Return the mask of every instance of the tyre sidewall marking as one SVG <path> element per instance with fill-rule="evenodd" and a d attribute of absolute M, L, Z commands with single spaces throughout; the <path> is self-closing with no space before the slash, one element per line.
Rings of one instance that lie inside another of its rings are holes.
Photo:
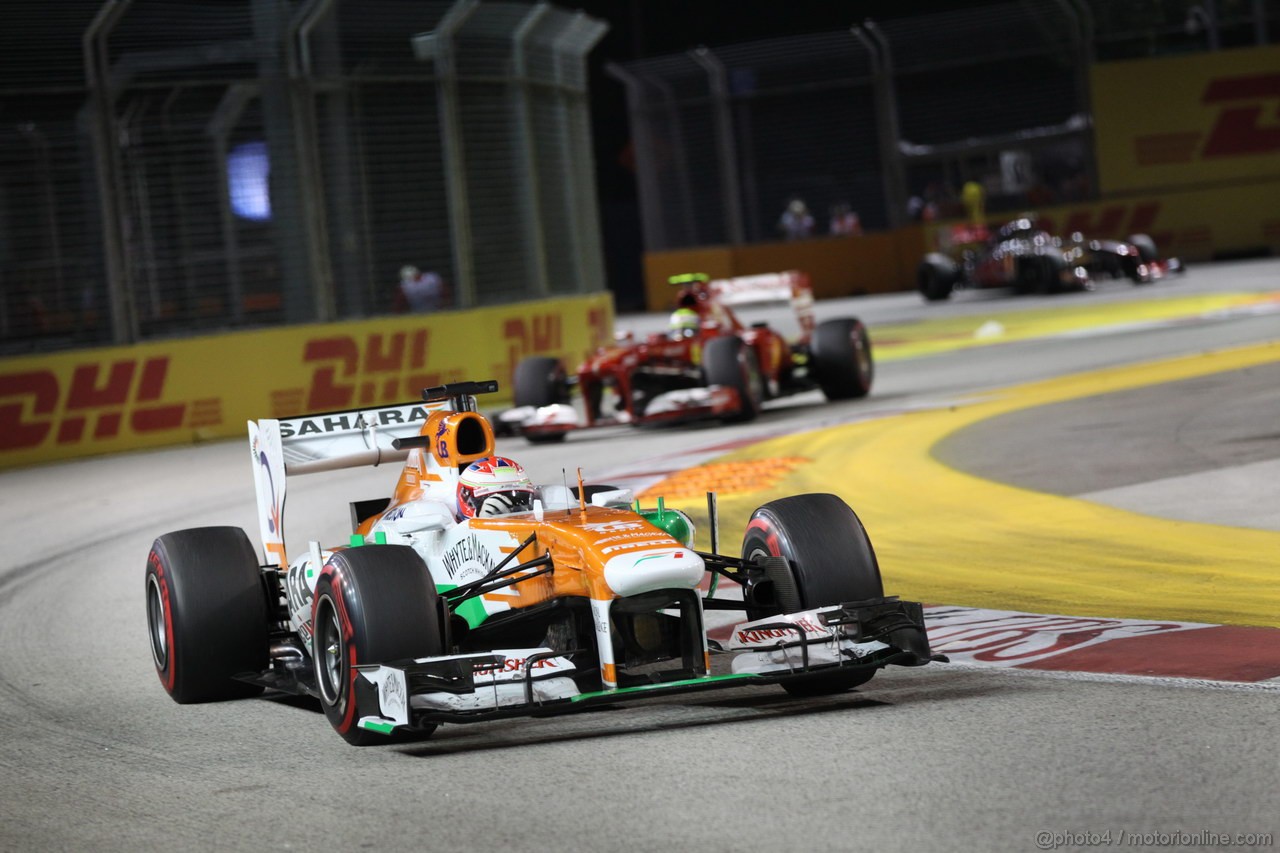
<path fill-rule="evenodd" d="M 355 689 L 357 654 L 354 638 L 355 634 L 346 603 L 341 573 L 327 568 L 321 576 L 322 581 L 327 577 L 329 581 L 329 594 L 317 597 L 313 612 L 313 626 L 323 599 L 329 600 L 340 629 L 342 646 L 344 650 L 345 672 L 339 672 L 338 693 L 336 706 L 342 714 L 341 722 L 335 727 L 339 733 L 344 734 L 350 730 L 354 722 L 355 708 L 354 695 Z M 327 654 L 322 648 L 320 654 Z M 321 660 L 321 667 L 326 664 Z"/>
<path fill-rule="evenodd" d="M 157 580 L 163 610 L 166 645 L 166 666 L 162 668 L 157 664 L 157 672 L 163 685 L 168 692 L 173 693 L 176 679 L 176 648 L 174 644 L 174 635 L 171 599 L 168 580 L 164 568 L 164 564 L 159 554 L 153 549 L 147 558 L 153 573 Z"/>
<path fill-rule="evenodd" d="M 781 551 L 781 541 L 777 530 L 768 519 L 762 516 L 758 516 L 750 520 L 747 529 L 748 536 L 752 531 L 758 532 L 765 543 L 769 556 L 779 557 L 784 556 Z"/>
<path fill-rule="evenodd" d="M 850 335 L 853 353 L 855 371 L 859 388 L 864 392 L 869 390 L 872 365 L 871 357 L 868 348 L 864 346 L 865 332 L 863 324 L 859 321 L 853 324 L 850 330 Z"/>

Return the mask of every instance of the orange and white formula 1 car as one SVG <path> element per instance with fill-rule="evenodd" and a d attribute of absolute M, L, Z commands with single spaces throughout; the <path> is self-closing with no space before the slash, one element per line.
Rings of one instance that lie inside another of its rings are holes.
<path fill-rule="evenodd" d="M 428 388 L 423 403 L 249 423 L 264 562 L 243 530 L 223 526 L 183 530 L 158 537 L 147 559 L 145 590 L 151 651 L 159 678 L 174 701 L 185 703 L 248 697 L 267 689 L 316 697 L 337 733 L 353 745 L 387 742 L 389 736 L 423 737 L 441 723 L 563 712 L 662 693 L 773 683 L 801 696 L 841 691 L 863 684 L 886 665 L 919 666 L 932 660 L 920 605 L 884 596 L 877 561 L 867 534 L 853 511 L 833 495 L 809 494 L 769 502 L 753 512 L 739 556 L 708 553 L 693 550 L 693 524 L 685 514 L 662 505 L 642 510 L 629 491 L 603 486 L 532 485 L 515 462 L 496 455 L 491 425 L 476 409 L 474 394 L 497 390 L 493 381 Z M 343 545 L 310 544 L 301 554 L 286 554 L 283 513 L 289 477 L 392 460 L 405 461 L 391 498 L 351 503 L 353 533 Z M 724 646 L 706 638 L 705 610 L 737 610 L 742 617 Z M 707 592 L 709 575 L 741 588 L 739 598 Z"/>

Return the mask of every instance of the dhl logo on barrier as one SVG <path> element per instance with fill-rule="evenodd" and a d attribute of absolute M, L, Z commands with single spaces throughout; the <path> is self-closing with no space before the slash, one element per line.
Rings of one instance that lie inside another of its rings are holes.
<path fill-rule="evenodd" d="M 1280 72 L 1222 79 L 1211 81 L 1202 98 L 1205 104 L 1224 104 L 1201 152 L 1203 158 L 1253 155 L 1280 151 L 1280 111 Z M 1265 110 L 1272 122 L 1268 124 L 1261 123 Z"/>
<path fill-rule="evenodd" d="M 44 369 L 0 374 L 0 452 L 35 448 L 51 440 L 58 445 L 76 444 L 89 439 L 100 441 L 117 438 L 124 428 L 138 436 L 180 429 L 192 414 L 190 426 L 205 425 L 220 421 L 218 400 L 204 400 L 193 406 L 183 402 L 161 402 L 171 358 L 161 356 L 143 359 L 129 358 L 113 361 L 109 365 L 91 362 L 79 364 L 72 370 L 69 381 L 64 381 L 54 370 Z"/>
<path fill-rule="evenodd" d="M 1038 225 L 1053 234 L 1070 234 L 1076 231 L 1089 236 L 1117 237 L 1138 233 L 1147 233 L 1159 240 L 1162 235 L 1153 232 L 1162 207 L 1160 202 L 1153 201 L 1131 204 L 1118 203 L 1068 211 L 1061 213 L 1061 227 L 1058 227 L 1057 215 L 1038 215 Z"/>
<path fill-rule="evenodd" d="M 1135 61 L 1100 63 L 1091 69 L 1096 149 L 1101 188 L 1104 193 L 1168 191 L 1181 186 L 1204 188 L 1223 183 L 1249 183 L 1280 178 L 1280 46 L 1266 46 Z M 1245 215 L 1259 217 L 1264 211 L 1245 211 Z"/>
<path fill-rule="evenodd" d="M 442 371 L 427 371 L 431 329 L 423 328 L 413 332 L 375 333 L 360 336 L 336 335 L 308 339 L 302 346 L 302 363 L 310 369 L 310 379 L 307 388 L 273 392 L 273 409 L 280 415 L 341 409 L 387 401 L 411 399 L 425 387 L 447 381 Z"/>
<path fill-rule="evenodd" d="M 606 293 L 448 313 L 256 331 L 155 344 L 0 360 L 0 466 L 243 434 L 244 422 L 250 418 L 290 416 L 414 400 L 425 387 L 466 379 L 498 378 L 507 394 L 516 363 L 530 354 L 562 356 L 571 367 L 611 336 L 611 299 Z"/>
<path fill-rule="evenodd" d="M 514 371 L 515 366 L 525 355 L 540 352 L 552 352 L 561 349 L 563 336 L 562 317 L 554 314 L 544 314 L 527 317 L 517 317 L 506 319 L 503 328 L 503 336 L 507 352 L 507 359 L 503 368 L 505 376 L 510 377 Z"/>
<path fill-rule="evenodd" d="M 1213 79 L 1207 83 L 1200 100 L 1203 105 L 1218 107 L 1208 132 L 1194 131 L 1164 132 L 1137 136 L 1134 140 L 1136 163 L 1141 166 L 1160 165 L 1191 162 L 1199 151 L 1199 158 L 1204 160 L 1280 153 L 1280 106 L 1280 72 Z"/>
<path fill-rule="evenodd" d="M 564 349 L 563 316 L 557 313 L 548 313 L 506 319 L 502 332 L 507 346 L 507 360 L 499 374 L 511 378 L 519 361 L 526 356 L 542 353 L 553 353 Z M 610 337 L 609 314 L 605 308 L 598 305 L 587 308 L 586 328 L 588 335 L 588 348 L 581 354 L 581 358 L 587 357 L 598 347 L 608 342 Z M 570 369 L 577 365 L 569 365 Z"/>
<path fill-rule="evenodd" d="M 415 399 L 423 388 L 475 377 L 480 365 L 430 369 L 440 361 L 431 357 L 432 329 L 424 328 L 412 332 L 374 333 L 363 335 L 330 335 L 306 340 L 302 347 L 302 363 L 311 371 L 306 386 L 271 391 L 272 412 L 276 417 Z M 558 352 L 564 348 L 564 319 L 560 312 L 551 311 L 504 319 L 502 326 L 502 345 L 496 349 L 505 355 L 505 360 L 490 365 L 487 374 L 500 378 L 507 386 L 518 362 L 529 354 Z M 587 311 L 590 350 L 608 340 L 608 311 L 596 305 Z"/>

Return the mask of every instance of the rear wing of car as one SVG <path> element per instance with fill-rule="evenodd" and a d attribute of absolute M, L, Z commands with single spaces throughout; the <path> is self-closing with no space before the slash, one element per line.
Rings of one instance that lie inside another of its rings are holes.
<path fill-rule="evenodd" d="M 786 271 L 712 280 L 707 285 L 707 289 L 719 304 L 733 308 L 742 306 L 778 303 L 789 303 L 796 314 L 802 332 L 806 337 L 812 333 L 815 324 L 813 292 L 809 276 L 801 270 Z"/>
<path fill-rule="evenodd" d="M 396 447 L 400 440 L 419 436 L 423 422 L 436 410 L 475 411 L 475 394 L 497 391 L 497 381 L 464 382 L 424 389 L 422 402 L 313 414 L 282 419 L 261 419 L 248 422 L 248 434 L 254 474 L 260 534 L 266 561 L 287 568 L 284 534 L 284 512 L 288 476 L 292 476 L 405 461 L 412 446 Z"/>
<path fill-rule="evenodd" d="M 248 422 L 248 434 L 254 474 L 260 534 L 267 562 L 287 567 L 284 543 L 283 519 L 288 477 L 292 476 L 403 461 L 411 451 L 398 449 L 393 444 L 396 440 L 418 435 L 422 424 L 433 411 L 448 407 L 446 400 L 316 414 L 283 419 L 261 419 Z"/>
<path fill-rule="evenodd" d="M 991 238 L 991 231 L 985 224 L 963 223 L 937 232 L 939 248 L 945 251 L 954 246 L 968 246 L 985 243 Z"/>

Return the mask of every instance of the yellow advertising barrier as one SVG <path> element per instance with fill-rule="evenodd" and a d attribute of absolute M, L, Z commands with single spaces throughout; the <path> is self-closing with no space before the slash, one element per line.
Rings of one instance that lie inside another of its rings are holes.
<path fill-rule="evenodd" d="M 493 402 L 510 400 L 510 379 L 517 361 L 529 354 L 559 355 L 574 365 L 612 338 L 613 306 L 608 293 L 455 312 L 239 332 L 213 336 L 0 360 L 0 468 L 116 451 L 243 435 L 246 420 L 417 400 L 423 387 L 467 379 L 499 379 L 503 392 Z"/>
<path fill-rule="evenodd" d="M 1103 194 L 1254 181 L 1261 177 L 1280 178 L 1280 45 L 1162 58 L 1106 63 L 1093 66 L 1091 73 L 1099 180 Z"/>

